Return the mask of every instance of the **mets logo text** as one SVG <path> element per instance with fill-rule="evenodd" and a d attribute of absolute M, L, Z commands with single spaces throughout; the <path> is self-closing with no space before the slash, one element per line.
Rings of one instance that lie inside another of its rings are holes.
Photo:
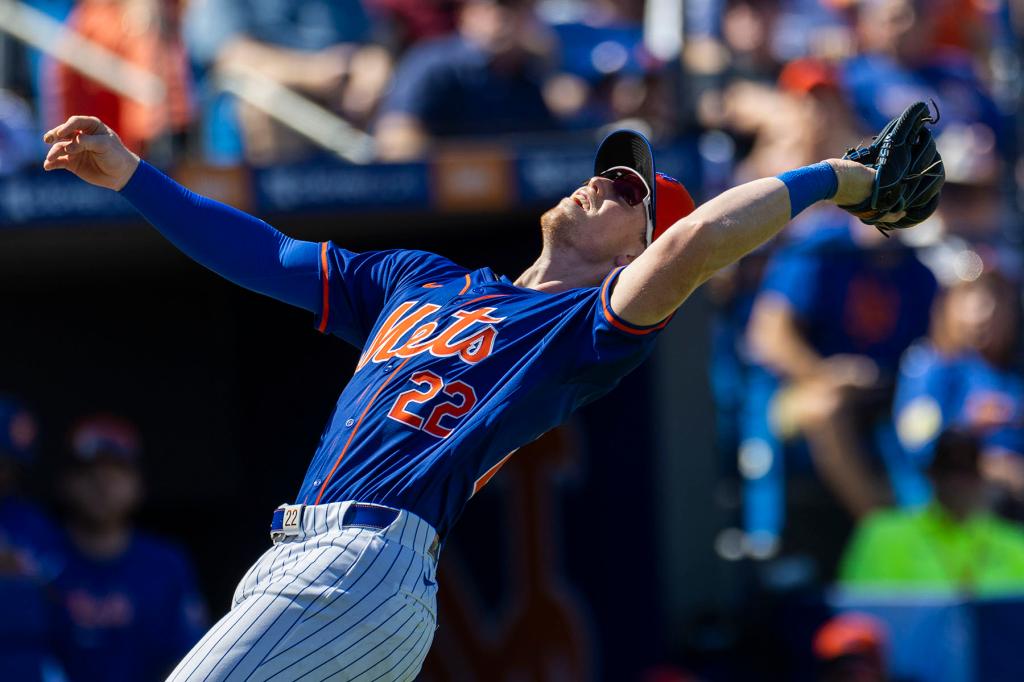
<path fill-rule="evenodd" d="M 477 363 L 491 354 L 498 331 L 493 325 L 502 322 L 506 318 L 492 316 L 496 309 L 490 306 L 473 310 L 457 310 L 449 316 L 455 320 L 441 331 L 442 320 L 423 322 L 429 316 L 441 309 L 439 305 L 423 304 L 418 307 L 418 301 L 410 301 L 402 304 L 388 316 L 360 358 L 356 372 L 369 362 L 377 363 L 386 362 L 394 358 L 406 358 L 422 353 L 428 353 L 437 357 L 449 357 L 457 355 L 467 363 Z"/>

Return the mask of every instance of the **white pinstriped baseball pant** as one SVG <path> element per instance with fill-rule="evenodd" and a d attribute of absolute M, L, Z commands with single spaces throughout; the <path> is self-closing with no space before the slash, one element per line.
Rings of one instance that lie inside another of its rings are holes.
<path fill-rule="evenodd" d="M 289 536 L 269 549 L 249 570 L 236 589 L 231 609 L 196 645 L 177 666 L 167 682 L 274 681 L 286 682 L 327 680 L 357 682 L 411 680 L 418 674 L 432 640 L 436 624 L 436 565 L 429 552 L 436 533 L 429 524 L 409 512 L 401 511 L 393 523 L 383 530 L 356 526 L 340 527 L 348 501 L 304 508 L 299 535 Z"/>

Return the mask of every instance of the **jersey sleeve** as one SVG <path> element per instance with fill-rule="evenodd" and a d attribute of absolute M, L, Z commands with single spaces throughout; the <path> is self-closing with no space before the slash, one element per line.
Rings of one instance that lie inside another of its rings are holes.
<path fill-rule="evenodd" d="M 600 287 L 583 299 L 579 329 L 569 363 L 571 381 L 593 385 L 597 388 L 610 389 L 625 375 L 641 363 L 652 352 L 658 333 L 670 322 L 671 316 L 659 323 L 647 326 L 635 325 L 620 317 L 613 309 L 611 303 L 611 294 L 623 268 L 618 268 L 607 276 Z"/>
<path fill-rule="evenodd" d="M 382 310 L 390 299 L 398 292 L 406 288 L 444 282 L 465 275 L 468 271 L 445 258 L 428 252 L 408 250 L 397 250 L 357 253 L 341 248 L 330 242 L 323 242 L 320 247 L 320 278 L 322 299 L 320 310 L 315 319 L 316 328 L 322 333 L 333 334 L 358 347 L 362 347 Z"/>

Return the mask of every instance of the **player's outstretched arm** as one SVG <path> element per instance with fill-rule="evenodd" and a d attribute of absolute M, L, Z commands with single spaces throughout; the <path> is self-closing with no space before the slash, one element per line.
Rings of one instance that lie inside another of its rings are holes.
<path fill-rule="evenodd" d="M 164 175 L 126 148 L 113 130 L 94 117 L 74 116 L 44 135 L 44 142 L 52 145 L 44 162 L 44 170 L 66 169 L 91 184 L 120 192 L 160 233 L 191 258 L 236 284 L 317 313 L 322 301 L 319 275 L 320 244 L 291 239 L 264 222 L 228 206 L 193 193 Z"/>
<path fill-rule="evenodd" d="M 815 201 L 828 198 L 840 205 L 857 203 L 867 197 L 872 187 L 874 171 L 857 162 L 832 159 L 779 177 L 759 179 L 731 189 L 702 205 L 670 228 L 621 273 L 611 298 L 612 307 L 622 318 L 636 325 L 654 325 L 672 314 L 696 288 L 721 268 L 734 262 L 777 234 L 791 218 Z"/>

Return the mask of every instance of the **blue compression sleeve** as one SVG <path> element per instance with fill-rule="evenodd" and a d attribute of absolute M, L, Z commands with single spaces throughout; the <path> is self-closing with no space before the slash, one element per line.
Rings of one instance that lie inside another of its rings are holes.
<path fill-rule="evenodd" d="M 227 279 L 244 287 L 316 313 L 321 305 L 321 289 L 319 267 L 320 244 L 292 239 L 261 220 L 226 205 L 196 194 L 177 183 L 143 160 L 120 192 L 162 235 L 188 256 Z"/>
<path fill-rule="evenodd" d="M 825 161 L 788 171 L 776 177 L 784 182 L 789 192 L 791 207 L 791 219 L 817 201 L 832 198 L 838 189 L 838 178 L 832 166 Z"/>

